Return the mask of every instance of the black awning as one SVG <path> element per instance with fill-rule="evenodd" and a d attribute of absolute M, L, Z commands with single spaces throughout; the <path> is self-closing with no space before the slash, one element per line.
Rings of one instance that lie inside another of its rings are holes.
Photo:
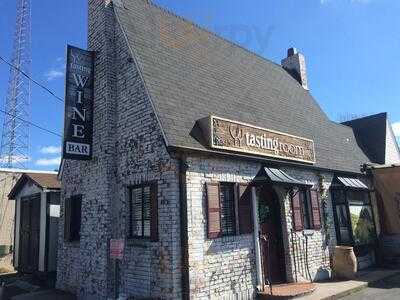
<path fill-rule="evenodd" d="M 274 168 L 264 167 L 266 168 L 263 168 L 268 178 L 272 183 L 276 184 L 292 186 L 305 186 L 309 187 L 313 185 L 304 181 L 296 179 L 292 177 L 280 169 Z"/>
<path fill-rule="evenodd" d="M 337 180 L 346 187 L 348 188 L 361 189 L 367 190 L 369 189 L 361 180 L 353 178 L 341 177 L 337 176 Z"/>

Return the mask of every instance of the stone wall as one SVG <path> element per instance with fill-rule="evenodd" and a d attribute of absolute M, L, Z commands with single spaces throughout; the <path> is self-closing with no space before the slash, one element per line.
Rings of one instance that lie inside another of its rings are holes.
<path fill-rule="evenodd" d="M 123 33 L 117 23 L 111 6 L 105 1 L 89 0 L 89 48 L 97 51 L 95 66 L 94 127 L 93 160 L 86 162 L 64 161 L 62 177 L 61 215 L 58 260 L 57 287 L 77 293 L 80 299 L 105 299 L 113 294 L 115 279 L 113 275 L 113 262 L 108 258 L 109 254 L 108 248 L 110 238 L 126 238 L 128 231 L 128 186 L 155 180 L 158 186 L 159 241 L 154 243 L 149 241 L 127 240 L 124 259 L 119 265 L 119 292 L 129 296 L 152 297 L 161 297 L 165 299 L 175 299 L 180 297 L 181 289 L 181 272 L 179 206 L 178 161 L 170 158 L 166 149 L 162 133 L 138 70 L 127 45 Z M 76 194 L 82 194 L 82 221 L 80 242 L 70 243 L 64 241 L 64 199 Z"/>
<path fill-rule="evenodd" d="M 236 297 L 246 299 L 253 295 L 256 284 L 254 241 L 252 235 L 238 235 L 210 240 L 207 238 L 206 199 L 205 184 L 210 181 L 241 182 L 249 182 L 254 178 L 262 166 L 261 164 L 231 159 L 225 159 L 206 156 L 191 156 L 188 160 L 187 184 L 189 243 L 190 289 L 194 299 L 202 299 L 224 297 Z M 327 245 L 324 223 L 321 230 L 310 231 L 311 235 L 308 239 L 308 253 L 309 271 L 312 279 L 323 279 L 330 275 L 329 258 L 332 250 L 336 243 L 332 206 L 329 192 L 327 195 L 327 210 L 329 233 Z M 275 187 L 281 203 L 282 225 L 286 263 L 287 281 L 294 281 L 295 277 L 294 266 L 293 246 L 291 237 L 292 221 L 292 213 L 290 199 L 286 190 Z M 319 174 L 315 172 L 283 167 L 284 171 L 298 179 L 305 180 L 319 187 Z M 334 174 L 323 173 L 324 178 L 324 188 L 328 190 Z M 309 274 L 297 269 L 297 280 L 306 279 Z M 303 232 L 296 233 L 303 238 Z"/>
<path fill-rule="evenodd" d="M 158 193 L 158 207 L 159 237 L 158 242 L 142 241 L 128 241 L 125 257 L 121 264 L 121 289 L 127 296 L 160 297 L 164 299 L 175 299 L 180 297 L 181 289 L 181 263 L 179 187 L 179 161 L 171 158 L 166 149 L 163 136 L 154 112 L 137 68 L 133 62 L 128 63 L 132 57 L 121 30 L 118 26 L 116 30 L 117 41 L 116 45 L 117 53 L 116 67 L 119 71 L 117 78 L 118 103 L 117 138 L 116 147 L 117 151 L 116 194 L 122 205 L 118 217 L 118 236 L 127 237 L 128 221 L 127 186 L 153 181 L 157 181 Z"/>
<path fill-rule="evenodd" d="M 212 181 L 239 182 L 247 183 L 259 172 L 260 165 L 256 163 L 249 163 L 237 160 L 225 160 L 208 157 L 195 157 L 191 156 L 188 160 L 187 183 L 188 215 L 188 228 L 189 248 L 190 290 L 193 299 L 203 299 L 229 297 L 236 297 L 246 299 L 253 295 L 256 280 L 254 250 L 254 243 L 252 234 L 226 237 L 208 240 L 206 231 L 207 223 L 206 214 L 205 183 Z"/>
<path fill-rule="evenodd" d="M 108 242 L 112 235 L 111 228 L 111 220 L 112 186 L 115 167 L 113 162 L 114 146 L 112 132 L 115 97 L 113 93 L 115 86 L 113 63 L 114 57 L 112 43 L 114 39 L 114 19 L 111 7 L 105 1 L 89 0 L 89 34 L 88 41 L 89 49 L 96 51 L 94 86 L 94 107 L 93 120 L 94 124 L 93 143 L 93 157 L 91 161 L 63 161 L 61 182 L 62 181 L 60 213 L 60 231 L 58 247 L 57 288 L 68 290 L 78 294 L 79 298 L 96 299 L 105 299 L 111 290 L 109 282 L 112 272 L 108 259 Z M 82 193 L 82 201 L 80 242 L 64 242 L 64 208 L 65 198 Z"/>
<path fill-rule="evenodd" d="M 278 189 L 280 197 L 284 202 L 284 210 L 282 220 L 285 220 L 283 225 L 284 243 L 286 263 L 286 270 L 288 281 L 293 282 L 296 278 L 296 272 L 298 281 L 307 280 L 321 280 L 330 277 L 330 257 L 337 243 L 333 216 L 332 201 L 329 189 L 333 179 L 333 174 L 325 173 L 319 173 L 310 171 L 286 168 L 282 168 L 286 173 L 297 179 L 300 179 L 311 184 L 320 191 L 320 177 L 323 176 L 324 195 L 327 197 L 327 202 L 326 211 L 327 219 L 324 218 L 324 207 L 322 203 L 323 197 L 320 192 L 319 195 L 322 229 L 320 230 L 308 230 L 307 245 L 307 262 L 305 256 L 306 247 L 304 243 L 306 238 L 303 233 L 305 231 L 297 232 L 292 231 L 293 225 L 292 210 L 290 196 L 281 189 Z M 293 250 L 293 246 L 301 248 L 300 253 Z M 327 222 L 328 233 L 328 237 L 325 230 L 325 222 Z M 296 269 L 295 273 L 295 261 L 297 260 Z M 306 266 L 308 260 L 308 270 Z"/>

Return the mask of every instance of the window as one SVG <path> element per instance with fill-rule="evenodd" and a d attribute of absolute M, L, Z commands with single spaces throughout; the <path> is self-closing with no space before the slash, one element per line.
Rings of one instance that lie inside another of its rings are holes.
<path fill-rule="evenodd" d="M 312 217 L 311 210 L 310 195 L 309 190 L 300 190 L 299 193 L 300 193 L 300 197 L 301 211 L 303 218 L 303 229 L 312 229 L 312 224 L 311 215 Z"/>
<path fill-rule="evenodd" d="M 70 242 L 75 241 L 79 241 L 80 239 L 81 219 L 81 215 L 82 195 L 76 195 L 69 198 L 65 199 L 65 205 L 64 226 L 64 230 L 65 240 Z"/>
<path fill-rule="evenodd" d="M 224 236 L 231 236 L 237 234 L 248 234 L 253 232 L 250 187 L 246 184 L 210 182 L 206 184 L 207 208 L 207 230 L 208 238 L 212 239 Z"/>
<path fill-rule="evenodd" d="M 345 204 L 340 204 L 335 206 L 335 211 L 337 218 L 338 229 L 339 237 L 338 237 L 341 243 L 345 244 L 349 244 L 351 241 L 351 233 L 349 229 L 349 221 L 347 212 L 347 208 Z"/>
<path fill-rule="evenodd" d="M 347 194 L 348 199 L 350 216 L 351 226 L 353 234 L 354 244 L 357 245 L 363 245 L 370 244 L 374 242 L 376 238 L 376 234 L 373 216 L 372 209 L 369 196 L 366 191 L 348 191 Z"/>
<path fill-rule="evenodd" d="M 220 188 L 220 203 L 221 211 L 220 215 L 221 219 L 221 232 L 222 236 L 234 235 L 236 230 L 235 229 L 236 225 L 235 220 L 235 214 L 234 191 L 234 185 L 229 183 L 221 183 Z"/>
<path fill-rule="evenodd" d="M 376 238 L 375 228 L 372 209 L 369 195 L 367 190 L 342 189 L 332 190 L 332 194 L 335 216 L 334 214 L 338 244 L 349 245 L 353 245 L 357 246 L 370 244 L 374 242 Z"/>
<path fill-rule="evenodd" d="M 157 212 L 157 186 L 153 183 L 131 187 L 129 190 L 129 196 L 130 216 L 129 229 L 128 238 L 147 238 L 153 241 L 157 240 L 158 221 Z"/>
<path fill-rule="evenodd" d="M 294 190 L 291 195 L 292 199 L 293 226 L 294 231 L 300 231 L 304 229 L 308 229 L 321 230 L 321 220 L 320 211 L 319 196 L 318 191 L 313 189 L 299 189 L 298 191 Z"/>

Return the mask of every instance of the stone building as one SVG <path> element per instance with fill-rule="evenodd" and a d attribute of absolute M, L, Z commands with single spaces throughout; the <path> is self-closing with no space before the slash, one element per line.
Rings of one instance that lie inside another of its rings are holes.
<path fill-rule="evenodd" d="M 57 287 L 77 294 L 80 299 L 105 299 L 116 294 L 132 297 L 147 297 L 167 299 L 251 298 L 268 283 L 318 280 L 329 277 L 332 249 L 336 244 L 355 245 L 361 268 L 374 262 L 373 246 L 379 226 L 369 180 L 361 171 L 361 166 L 371 160 L 358 144 L 355 129 L 329 120 L 309 91 L 304 56 L 292 48 L 279 66 L 147 1 L 141 0 L 123 1 L 89 0 L 88 48 L 96 53 L 94 68 L 93 158 L 87 161 L 63 160 L 61 170 L 61 215 L 58 257 Z M 110 259 L 109 243 L 112 238 L 125 240 L 123 258 L 120 262 Z M 354 222 L 361 219 L 364 227 L 360 228 Z"/>

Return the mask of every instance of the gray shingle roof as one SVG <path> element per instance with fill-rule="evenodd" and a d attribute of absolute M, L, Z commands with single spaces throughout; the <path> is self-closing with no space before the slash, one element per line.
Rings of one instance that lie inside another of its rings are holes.
<path fill-rule="evenodd" d="M 352 128 L 330 121 L 310 94 L 280 66 L 197 26 L 161 8 L 142 0 L 133 0 L 124 2 L 125 7 L 115 7 L 117 16 L 140 68 L 169 146 L 207 150 L 208 146 L 194 138 L 190 134 L 196 121 L 211 114 L 295 135 L 313 139 L 315 144 L 317 167 L 354 172 L 359 172 L 360 165 L 369 160 L 357 145 Z"/>
<path fill-rule="evenodd" d="M 356 139 L 358 144 L 367 156 L 369 157 L 370 161 L 374 163 L 385 164 L 386 136 L 387 132 L 386 128 L 387 124 L 387 113 L 381 113 L 379 114 L 373 115 L 360 118 L 345 122 L 342 124 L 352 127 L 355 133 Z M 371 141 L 375 141 L 372 144 Z"/>
<path fill-rule="evenodd" d="M 38 186 L 43 189 L 59 190 L 61 188 L 61 184 L 57 177 L 57 174 L 53 173 L 31 173 L 22 173 L 22 175 L 15 184 L 8 195 L 9 199 L 15 199 L 15 197 L 20 191 L 22 189 L 26 182 L 30 181 L 34 183 Z"/>

